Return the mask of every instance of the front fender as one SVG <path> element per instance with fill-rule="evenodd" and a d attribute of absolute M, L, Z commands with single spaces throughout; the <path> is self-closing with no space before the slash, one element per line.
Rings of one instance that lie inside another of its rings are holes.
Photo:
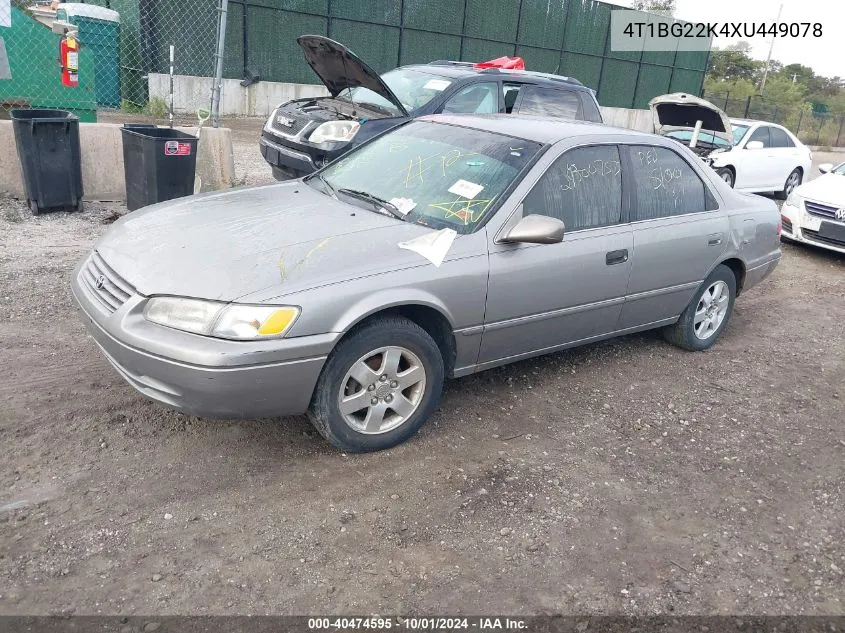
<path fill-rule="evenodd" d="M 451 328 L 455 330 L 455 321 L 454 316 L 443 302 L 437 297 L 423 289 L 409 288 L 384 289 L 383 290 L 359 299 L 340 314 L 332 328 L 333 332 L 347 332 L 360 322 L 379 312 L 402 306 L 421 306 L 431 308 L 439 312 L 449 323 Z"/>

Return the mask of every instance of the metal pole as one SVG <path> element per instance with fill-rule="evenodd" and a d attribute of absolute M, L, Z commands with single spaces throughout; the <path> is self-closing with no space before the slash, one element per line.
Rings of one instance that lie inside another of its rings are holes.
<path fill-rule="evenodd" d="M 170 44 L 169 51 L 169 58 L 170 62 L 169 71 L 169 123 L 171 130 L 174 126 L 174 72 L 175 50 L 175 46 Z"/>
<path fill-rule="evenodd" d="M 763 76 L 761 81 L 760 92 L 762 94 L 764 90 L 771 60 L 774 43 L 776 38 L 772 37 L 771 43 L 769 49 Z M 775 25 L 779 23 L 782 11 L 783 5 L 781 3 L 779 10 L 778 15 L 775 21 Z"/>
<path fill-rule="evenodd" d="M 220 112 L 220 103 L 222 84 L 222 78 L 224 61 L 228 6 L 228 0 L 220 0 L 218 35 L 216 58 L 216 64 L 213 93 L 212 98 L 212 124 L 214 128 L 219 128 Z"/>

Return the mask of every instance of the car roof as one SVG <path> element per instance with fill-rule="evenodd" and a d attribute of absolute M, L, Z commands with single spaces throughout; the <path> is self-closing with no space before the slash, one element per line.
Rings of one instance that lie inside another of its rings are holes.
<path fill-rule="evenodd" d="M 748 126 L 759 124 L 769 125 L 779 127 L 784 127 L 779 124 L 772 122 L 751 119 L 731 118 L 730 121 L 733 124 L 737 124 L 741 125 Z"/>
<path fill-rule="evenodd" d="M 552 144 L 572 136 L 623 134 L 636 138 L 640 136 L 646 143 L 654 139 L 656 135 L 624 128 L 613 127 L 605 124 L 576 120 L 551 119 L 546 117 L 497 113 L 493 114 L 473 115 L 468 114 L 450 115 L 440 114 L 420 117 L 418 120 L 435 122 L 461 126 L 519 138 L 545 144 Z"/>
<path fill-rule="evenodd" d="M 533 71 L 494 68 L 484 69 L 475 68 L 472 62 L 460 62 L 445 60 L 439 60 L 424 64 L 416 64 L 404 66 L 400 68 L 408 68 L 452 78 L 477 77 L 487 77 L 491 76 L 518 79 L 544 85 L 564 85 L 570 88 L 585 90 L 591 90 L 575 78 L 555 74 Z"/>

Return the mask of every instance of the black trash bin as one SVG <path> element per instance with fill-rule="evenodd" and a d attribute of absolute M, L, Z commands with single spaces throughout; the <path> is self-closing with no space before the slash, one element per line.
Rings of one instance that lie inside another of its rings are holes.
<path fill-rule="evenodd" d="M 196 168 L 197 137 L 169 128 L 161 128 L 144 124 L 125 124 L 122 130 L 124 165 L 127 200 L 127 206 L 130 211 L 155 203 L 193 194 Z"/>
<path fill-rule="evenodd" d="M 18 154 L 22 167 L 27 200 L 33 213 L 37 214 L 44 211 L 70 209 L 82 210 L 83 187 L 80 154 L 79 129 L 79 119 L 69 111 L 46 109 L 12 109 L 10 115 L 12 120 Z"/>

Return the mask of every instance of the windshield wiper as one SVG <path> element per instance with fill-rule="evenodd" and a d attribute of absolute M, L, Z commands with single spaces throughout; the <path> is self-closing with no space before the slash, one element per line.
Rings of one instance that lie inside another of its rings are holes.
<path fill-rule="evenodd" d="M 406 216 L 400 212 L 396 206 L 390 202 L 372 194 L 364 191 L 342 188 L 336 191 L 339 193 L 371 203 L 375 210 L 382 209 L 388 211 L 390 215 L 404 221 Z"/>
<path fill-rule="evenodd" d="M 334 188 L 325 177 L 318 173 L 313 176 L 313 177 L 321 182 L 325 189 L 329 194 L 329 195 L 335 199 L 338 199 Z"/>

